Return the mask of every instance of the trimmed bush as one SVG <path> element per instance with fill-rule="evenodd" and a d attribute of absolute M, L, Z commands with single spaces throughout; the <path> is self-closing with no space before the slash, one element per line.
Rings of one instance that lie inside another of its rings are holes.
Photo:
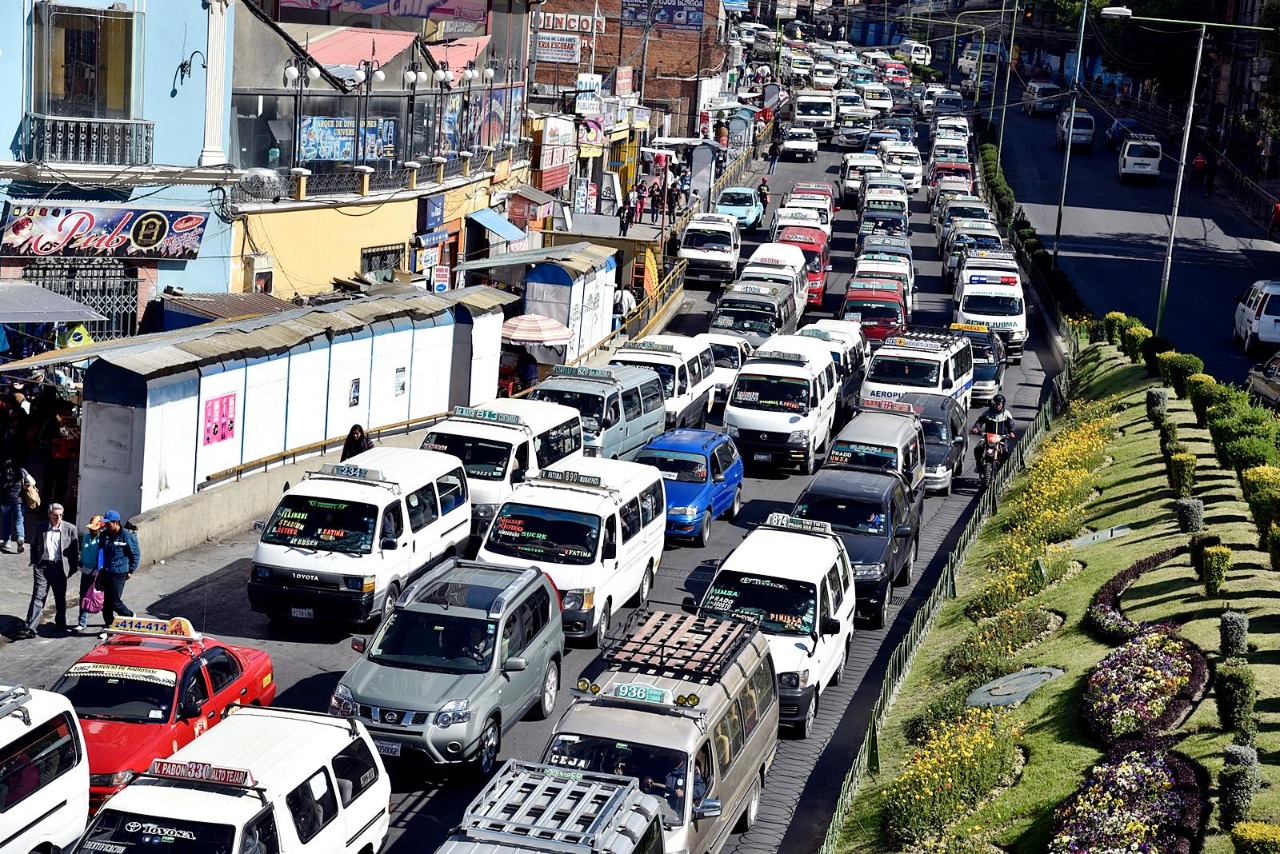
<path fill-rule="evenodd" d="M 1133 364 L 1138 364 L 1142 359 L 1142 346 L 1144 342 L 1153 336 L 1153 331 L 1141 324 L 1125 328 L 1123 332 L 1122 347 L 1123 352 Z"/>
<path fill-rule="evenodd" d="M 1260 546 L 1265 547 L 1272 524 L 1280 520 L 1280 466 L 1265 465 L 1241 470 L 1239 475 L 1243 493 L 1260 536 Z"/>
<path fill-rule="evenodd" d="M 1249 503 L 1255 496 L 1261 496 L 1272 491 L 1280 491 L 1280 466 L 1266 466 L 1245 470 L 1240 473 L 1240 482 L 1244 499 Z"/>
<path fill-rule="evenodd" d="M 1240 765 L 1223 766 L 1218 778 L 1219 794 L 1219 827 L 1225 832 L 1247 818 L 1259 783 L 1258 775 L 1252 767 Z"/>
<path fill-rule="evenodd" d="M 1256 702 L 1256 679 L 1253 671 L 1244 659 L 1235 658 L 1227 660 L 1217 668 L 1215 687 L 1215 696 L 1220 724 L 1223 730 L 1229 731 L 1241 730 L 1254 723 L 1253 719 Z"/>
<path fill-rule="evenodd" d="M 1204 368 L 1203 360 L 1193 354 L 1179 353 L 1174 351 L 1157 354 L 1157 362 L 1159 366 L 1161 376 L 1167 386 L 1171 387 L 1180 399 L 1185 399 L 1187 395 L 1186 379 L 1191 375 L 1201 373 Z"/>
<path fill-rule="evenodd" d="M 1204 507 L 1202 499 L 1183 497 L 1174 501 L 1174 513 L 1181 532 L 1186 533 L 1198 532 L 1204 529 Z"/>
<path fill-rule="evenodd" d="M 1163 420 L 1159 426 L 1159 445 L 1161 453 L 1167 461 L 1171 455 L 1170 448 L 1181 444 L 1178 440 L 1178 428 L 1176 423 L 1166 413 Z"/>
<path fill-rule="evenodd" d="M 1044 247 L 1042 241 L 1033 236 L 1026 240 L 1021 244 L 1024 253 L 1028 256 L 1037 251 L 1043 251 Z"/>
<path fill-rule="evenodd" d="M 1227 610 L 1220 616 L 1220 653 L 1224 658 L 1244 656 L 1247 652 L 1249 621 L 1248 616 L 1240 612 Z"/>
<path fill-rule="evenodd" d="M 1141 354 L 1147 369 L 1148 376 L 1155 377 L 1160 375 L 1157 360 L 1159 354 L 1174 350 L 1173 344 L 1166 339 L 1154 335 L 1141 343 Z"/>
<path fill-rule="evenodd" d="M 1256 436 L 1246 436 L 1226 442 L 1222 450 L 1223 461 L 1226 466 L 1238 473 L 1243 470 L 1264 466 L 1280 465 L 1280 455 L 1273 441 Z"/>
<path fill-rule="evenodd" d="M 1234 469 L 1227 447 L 1232 443 L 1248 437 L 1258 438 L 1273 445 L 1276 443 L 1278 423 L 1270 413 L 1254 407 L 1236 409 L 1231 413 L 1220 412 L 1216 407 L 1208 412 L 1209 428 L 1220 464 L 1225 468 Z M 1258 451 L 1249 451 L 1256 455 Z"/>
<path fill-rule="evenodd" d="M 1105 314 L 1103 318 L 1107 339 L 1113 345 L 1120 345 L 1121 341 L 1121 332 L 1124 324 L 1128 317 L 1125 313 L 1117 311 L 1113 311 Z"/>
<path fill-rule="evenodd" d="M 1280 523 L 1272 522 L 1268 528 L 1267 537 L 1267 550 L 1269 554 L 1271 568 L 1276 571 L 1280 571 Z"/>
<path fill-rule="evenodd" d="M 1251 719 L 1238 729 L 1232 732 L 1232 744 L 1238 746 L 1244 746 L 1256 748 L 1257 728 L 1256 722 Z"/>
<path fill-rule="evenodd" d="M 1197 426 L 1202 428 L 1206 427 L 1206 413 L 1209 407 L 1213 405 L 1226 402 L 1232 398 L 1234 389 L 1229 385 L 1220 384 L 1216 382 L 1193 384 L 1189 377 L 1188 384 L 1188 390 L 1193 411 L 1195 413 Z"/>
<path fill-rule="evenodd" d="M 1188 376 L 1186 381 L 1187 399 L 1192 403 L 1193 411 L 1196 411 L 1197 424 L 1199 424 L 1200 415 L 1196 408 L 1195 402 L 1202 396 L 1204 391 L 1208 386 L 1216 384 L 1216 379 L 1211 375 L 1204 373 L 1198 373 Z"/>
<path fill-rule="evenodd" d="M 934 731 L 957 720 L 965 712 L 967 696 L 983 682 L 974 678 L 966 678 L 951 684 L 922 710 L 904 721 L 904 736 L 910 743 L 918 745 L 924 743 Z"/>
<path fill-rule="evenodd" d="M 1029 254 L 1029 258 L 1031 265 L 1043 274 L 1047 275 L 1052 267 L 1052 258 L 1049 252 L 1043 249 L 1041 249 Z"/>
<path fill-rule="evenodd" d="M 1243 821 L 1231 827 L 1231 836 L 1235 854 L 1280 854 L 1280 826 L 1257 821 Z"/>
<path fill-rule="evenodd" d="M 1224 746 L 1223 753 L 1223 766 L 1246 766 L 1256 769 L 1259 762 L 1256 748 L 1251 746 L 1233 745 Z"/>
<path fill-rule="evenodd" d="M 1016 234 L 1018 242 L 1024 246 L 1028 240 L 1038 239 L 1038 235 L 1036 229 L 1028 225 L 1019 227 L 1019 222 L 1025 222 L 1025 220 L 1016 220 L 1011 226 L 1011 230 Z"/>
<path fill-rule="evenodd" d="M 1190 453 L 1190 450 L 1187 445 L 1179 441 L 1172 441 L 1167 447 L 1166 461 L 1176 455 Z"/>
<path fill-rule="evenodd" d="M 1196 573 L 1198 578 L 1203 578 L 1203 559 L 1204 551 L 1209 547 L 1221 545 L 1221 537 L 1215 534 L 1204 531 L 1193 532 L 1189 539 L 1189 555 L 1192 566 Z"/>
<path fill-rule="evenodd" d="M 1233 559 L 1233 552 L 1229 547 L 1218 545 L 1204 549 L 1203 558 L 1203 570 L 1202 574 L 1206 595 L 1212 597 L 1219 595 L 1224 584 Z"/>
<path fill-rule="evenodd" d="M 1158 426 L 1159 422 L 1163 421 L 1168 409 L 1168 390 L 1160 387 L 1149 387 L 1146 392 L 1145 400 L 1147 419 Z"/>
<path fill-rule="evenodd" d="M 1170 487 L 1178 498 L 1191 498 L 1195 483 L 1195 477 L 1196 455 L 1188 453 L 1175 453 L 1168 457 L 1168 471 Z"/>

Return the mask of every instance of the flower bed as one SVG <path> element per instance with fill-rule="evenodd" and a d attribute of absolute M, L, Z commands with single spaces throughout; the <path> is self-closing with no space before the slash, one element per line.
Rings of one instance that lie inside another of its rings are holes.
<path fill-rule="evenodd" d="M 1161 566 L 1174 557 L 1184 552 L 1184 548 L 1179 547 L 1158 552 L 1140 560 L 1114 576 L 1100 588 L 1091 601 L 1086 613 L 1087 625 L 1099 639 L 1113 643 L 1120 643 L 1155 628 L 1154 624 L 1133 622 L 1120 609 L 1120 597 L 1140 576 Z"/>
<path fill-rule="evenodd" d="M 1016 742 L 1021 734 L 1021 727 L 1011 712 L 1004 710 L 970 708 L 955 722 L 935 730 L 906 763 L 901 774 L 887 789 L 884 813 L 885 834 L 892 845 L 906 846 L 941 837 L 949 825 L 969 812 L 1014 769 L 1018 757 Z"/>
<path fill-rule="evenodd" d="M 1152 732 L 1152 726 L 1162 717 L 1173 701 L 1190 683 L 1193 670 L 1188 643 L 1166 631 L 1156 630 L 1135 637 L 1103 658 L 1094 669 L 1088 680 L 1083 699 L 1083 714 L 1088 727 L 1108 744 L 1138 732 Z"/>
<path fill-rule="evenodd" d="M 1177 779 L 1165 756 L 1158 752 L 1133 751 L 1093 767 L 1076 793 L 1059 808 L 1055 816 L 1055 832 L 1049 847 L 1049 854 L 1107 854 L 1123 852 L 1144 852 L 1148 854 L 1167 854 L 1174 849 L 1174 831 L 1180 823 L 1182 804 L 1176 789 Z"/>
<path fill-rule="evenodd" d="M 1013 657 L 1017 652 L 1033 642 L 1050 628 L 1053 618 L 1048 612 L 1039 608 L 1009 608 L 981 623 L 962 641 L 953 648 L 943 660 L 942 669 L 948 676 L 959 677 L 970 675 L 983 682 L 1020 669 Z"/>

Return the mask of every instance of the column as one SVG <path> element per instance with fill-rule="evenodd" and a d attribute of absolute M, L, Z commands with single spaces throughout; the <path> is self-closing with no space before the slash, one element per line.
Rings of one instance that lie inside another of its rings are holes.
<path fill-rule="evenodd" d="M 199 158 L 200 167 L 227 164 L 227 158 L 223 148 L 223 139 L 226 116 L 224 101 L 226 70 L 227 34 L 229 19 L 228 10 L 233 0 L 208 0 L 208 31 L 206 49 L 204 142 Z"/>

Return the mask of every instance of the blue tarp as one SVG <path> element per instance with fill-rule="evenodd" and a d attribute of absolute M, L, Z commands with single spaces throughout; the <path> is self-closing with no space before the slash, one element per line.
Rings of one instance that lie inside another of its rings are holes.
<path fill-rule="evenodd" d="M 480 224 L 489 231 L 500 237 L 505 241 L 516 241 L 527 237 L 526 233 L 516 226 L 505 219 L 491 208 L 486 208 L 469 215 L 469 218 Z"/>

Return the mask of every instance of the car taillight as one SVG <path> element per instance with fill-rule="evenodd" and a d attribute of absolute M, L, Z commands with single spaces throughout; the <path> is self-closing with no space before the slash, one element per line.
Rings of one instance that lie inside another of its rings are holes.
<path fill-rule="evenodd" d="M 1259 300 L 1255 313 L 1255 319 L 1260 319 L 1263 313 L 1265 304 L 1272 298 L 1270 297 L 1266 297 L 1268 298 Z"/>
<path fill-rule="evenodd" d="M 556 596 L 557 605 L 560 612 L 563 612 L 563 602 L 562 595 L 553 579 L 549 575 L 546 576 L 548 581 L 551 585 Z"/>

